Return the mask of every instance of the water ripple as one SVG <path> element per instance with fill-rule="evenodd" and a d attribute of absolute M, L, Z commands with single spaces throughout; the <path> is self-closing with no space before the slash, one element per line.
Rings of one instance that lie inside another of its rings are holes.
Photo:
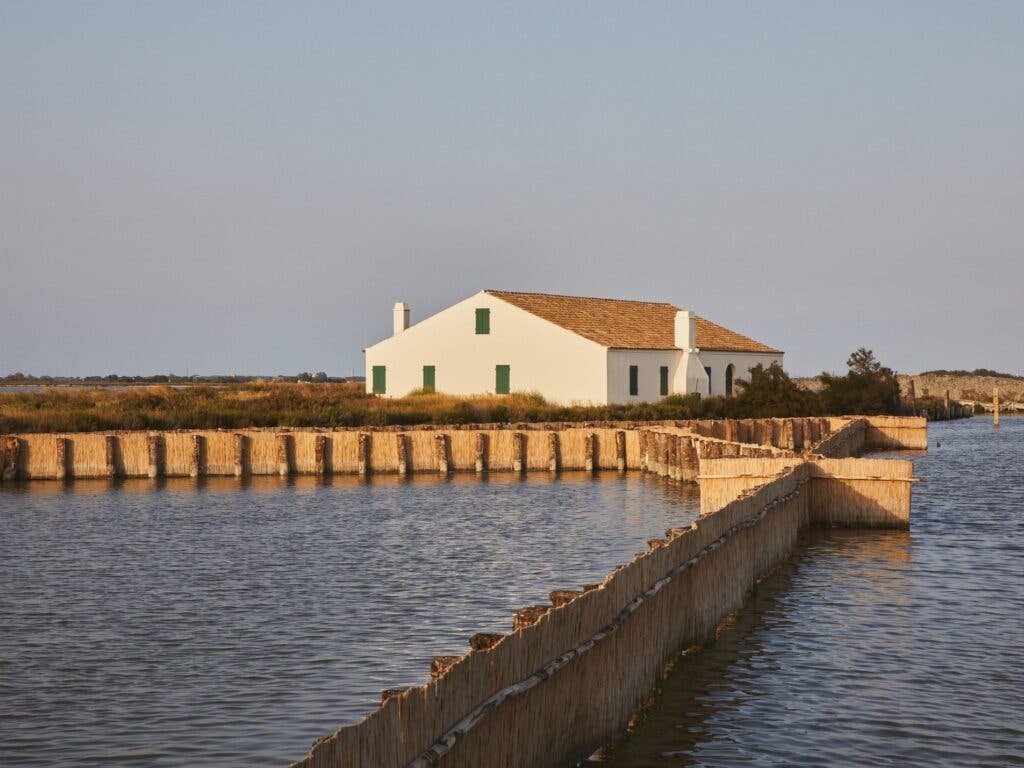
<path fill-rule="evenodd" d="M 691 521 L 699 504 L 695 490 L 648 477 L 567 473 L 556 480 L 544 475 L 412 479 L 378 478 L 368 485 L 353 479 L 283 481 L 273 478 L 103 482 L 39 483 L 2 488 L 0 503 L 0 764 L 82 766 L 281 765 L 302 755 L 313 741 L 376 706 L 381 689 L 424 681 L 432 655 L 467 651 L 467 637 L 477 631 L 509 631 L 514 609 L 546 600 L 548 591 L 593 582 L 644 547 L 647 538 Z"/>
<path fill-rule="evenodd" d="M 710 646 L 681 657 L 669 672 L 657 697 L 626 738 L 592 758 L 606 768 L 661 768 L 671 766 L 995 766 L 1024 765 L 1024 569 L 1020 531 L 1024 518 L 1024 419 L 1006 418 L 997 434 L 987 419 L 930 424 L 931 452 L 912 457 L 923 482 L 914 489 L 912 532 L 818 531 L 807 534 L 797 554 L 770 576 Z"/>

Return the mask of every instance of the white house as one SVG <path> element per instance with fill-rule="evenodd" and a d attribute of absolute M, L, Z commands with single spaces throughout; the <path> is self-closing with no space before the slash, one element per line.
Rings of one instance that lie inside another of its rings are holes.
<path fill-rule="evenodd" d="M 732 394 L 734 382 L 745 377 L 756 364 L 782 363 L 783 352 L 730 330 L 671 304 L 544 294 L 484 290 L 411 326 L 408 306 L 400 302 L 394 306 L 394 334 L 365 350 L 366 391 L 395 398 L 423 388 L 456 395 L 537 391 L 552 403 L 611 404 L 654 401 L 672 393 Z"/>

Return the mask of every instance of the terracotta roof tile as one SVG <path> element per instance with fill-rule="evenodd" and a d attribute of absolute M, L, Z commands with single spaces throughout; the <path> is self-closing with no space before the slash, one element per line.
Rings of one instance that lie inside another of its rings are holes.
<path fill-rule="evenodd" d="M 569 296 L 550 294 L 486 290 L 487 293 L 606 347 L 633 349 L 675 349 L 674 326 L 677 307 L 667 303 L 649 302 Z M 780 351 L 716 324 L 696 315 L 696 342 L 699 349 L 711 351 L 728 351 L 776 353 Z"/>

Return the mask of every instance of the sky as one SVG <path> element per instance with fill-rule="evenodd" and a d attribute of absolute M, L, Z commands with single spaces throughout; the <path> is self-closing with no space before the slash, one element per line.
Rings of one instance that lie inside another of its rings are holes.
<path fill-rule="evenodd" d="M 415 322 L 484 288 L 668 301 L 786 351 L 786 367 L 794 376 L 844 370 L 848 352 L 865 345 L 898 371 L 986 367 L 1024 375 L 1024 2 L 599 3 L 77 2 L 0 2 L 0 374 L 298 373 L 363 374 L 363 348 L 390 335 L 393 302 L 408 302 Z"/>

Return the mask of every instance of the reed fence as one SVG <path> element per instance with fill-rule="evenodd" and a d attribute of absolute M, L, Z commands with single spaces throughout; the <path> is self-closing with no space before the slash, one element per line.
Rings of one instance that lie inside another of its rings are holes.
<path fill-rule="evenodd" d="M 792 550 L 802 529 L 812 525 L 904 528 L 909 526 L 913 469 L 910 461 L 846 458 L 869 449 L 923 449 L 928 445 L 924 418 L 845 417 L 606 424 L 472 425 L 462 428 L 133 432 L 2 436 L 0 462 L 3 480 L 85 477 L 447 472 L 644 470 L 676 480 L 701 483 L 701 517 L 689 527 L 671 529 L 599 583 L 553 590 L 550 605 L 525 607 L 510 617 L 510 633 L 473 635 L 463 656 L 435 657 L 424 685 L 382 692 L 382 705 L 362 720 L 319 740 L 293 768 L 382 768 L 556 766 L 577 762 L 619 733 L 656 684 L 666 662 L 681 648 L 704 641 L 726 615 L 738 608 L 752 585 Z"/>
<path fill-rule="evenodd" d="M 313 474 L 349 474 L 388 473 L 645 469 L 683 480 L 696 481 L 696 450 L 698 457 L 787 456 L 809 451 L 831 455 L 854 455 L 864 449 L 927 448 L 925 419 L 901 417 L 845 417 L 587 424 L 571 423 L 406 428 L 197 430 L 193 431 L 135 431 L 46 434 L 19 434 L 0 436 L 0 480 L 18 480 L 123 477 L 172 477 Z"/>

